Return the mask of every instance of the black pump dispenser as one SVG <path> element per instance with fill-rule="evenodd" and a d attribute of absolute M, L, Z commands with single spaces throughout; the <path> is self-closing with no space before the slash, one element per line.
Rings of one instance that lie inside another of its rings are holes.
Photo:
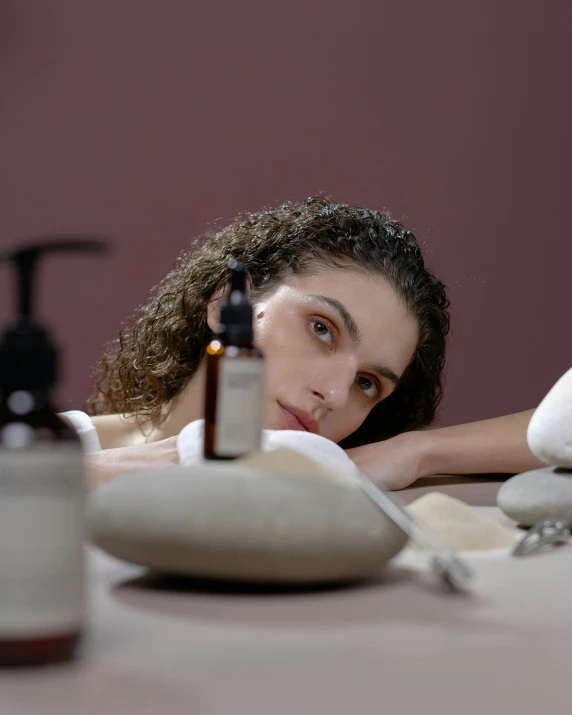
<path fill-rule="evenodd" d="M 232 258 L 228 265 L 231 270 L 231 285 L 229 297 L 224 303 L 221 309 L 220 323 L 217 331 L 222 342 L 232 341 L 251 342 L 253 338 L 253 310 L 246 293 L 247 281 L 247 272 L 245 266 Z"/>
<path fill-rule="evenodd" d="M 4 334 L 0 343 L 0 395 L 5 395 L 17 390 L 27 390 L 41 392 L 50 392 L 56 381 L 58 371 L 56 348 L 52 343 L 46 330 L 36 323 L 33 316 L 34 298 L 34 287 L 38 260 L 48 253 L 81 251 L 101 252 L 107 249 L 107 242 L 102 239 L 87 237 L 77 239 L 49 238 L 43 241 L 32 242 L 0 254 L 0 261 L 10 261 L 17 272 L 19 300 L 19 316 L 15 324 L 8 328 Z"/>

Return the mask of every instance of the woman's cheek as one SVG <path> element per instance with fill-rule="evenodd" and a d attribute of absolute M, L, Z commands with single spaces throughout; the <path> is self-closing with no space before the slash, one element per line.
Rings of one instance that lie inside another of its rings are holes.
<path fill-rule="evenodd" d="M 338 442 L 354 433 L 358 429 L 360 428 L 368 416 L 371 410 L 368 408 L 364 407 L 364 402 L 359 394 L 352 393 L 349 397 L 347 405 L 341 416 L 340 422 L 337 426 L 339 431 L 339 435 L 335 441 Z"/>

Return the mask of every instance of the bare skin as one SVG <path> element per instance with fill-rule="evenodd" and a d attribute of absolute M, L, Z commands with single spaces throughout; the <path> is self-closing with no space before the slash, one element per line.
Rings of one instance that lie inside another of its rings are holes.
<path fill-rule="evenodd" d="M 123 474 L 132 472 L 178 465 L 179 459 L 176 444 L 177 437 L 173 436 L 159 441 L 140 445 L 105 449 L 101 451 L 85 455 L 86 476 L 87 486 L 90 490 Z"/>

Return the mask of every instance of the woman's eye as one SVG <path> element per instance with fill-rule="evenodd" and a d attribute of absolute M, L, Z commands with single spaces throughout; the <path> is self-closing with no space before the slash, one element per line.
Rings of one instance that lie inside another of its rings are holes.
<path fill-rule="evenodd" d="M 317 320 L 313 320 L 310 324 L 315 335 L 323 342 L 329 345 L 333 344 L 332 343 L 333 337 L 332 333 L 330 329 L 326 324 L 322 322 Z"/>
<path fill-rule="evenodd" d="M 376 383 L 368 378 L 362 377 L 357 377 L 356 382 L 360 388 L 368 398 L 374 399 L 378 397 L 380 393 L 380 390 Z"/>

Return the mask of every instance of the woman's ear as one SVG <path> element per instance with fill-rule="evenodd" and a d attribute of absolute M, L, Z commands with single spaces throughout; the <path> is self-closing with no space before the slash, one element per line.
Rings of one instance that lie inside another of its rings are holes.
<path fill-rule="evenodd" d="M 215 333 L 220 322 L 221 309 L 224 302 L 229 298 L 231 284 L 229 280 L 225 285 L 224 288 L 216 292 L 215 295 L 208 305 L 207 312 L 207 322 L 210 329 Z M 247 274 L 246 285 L 246 291 L 248 296 L 252 296 L 252 282 L 250 276 Z"/>

